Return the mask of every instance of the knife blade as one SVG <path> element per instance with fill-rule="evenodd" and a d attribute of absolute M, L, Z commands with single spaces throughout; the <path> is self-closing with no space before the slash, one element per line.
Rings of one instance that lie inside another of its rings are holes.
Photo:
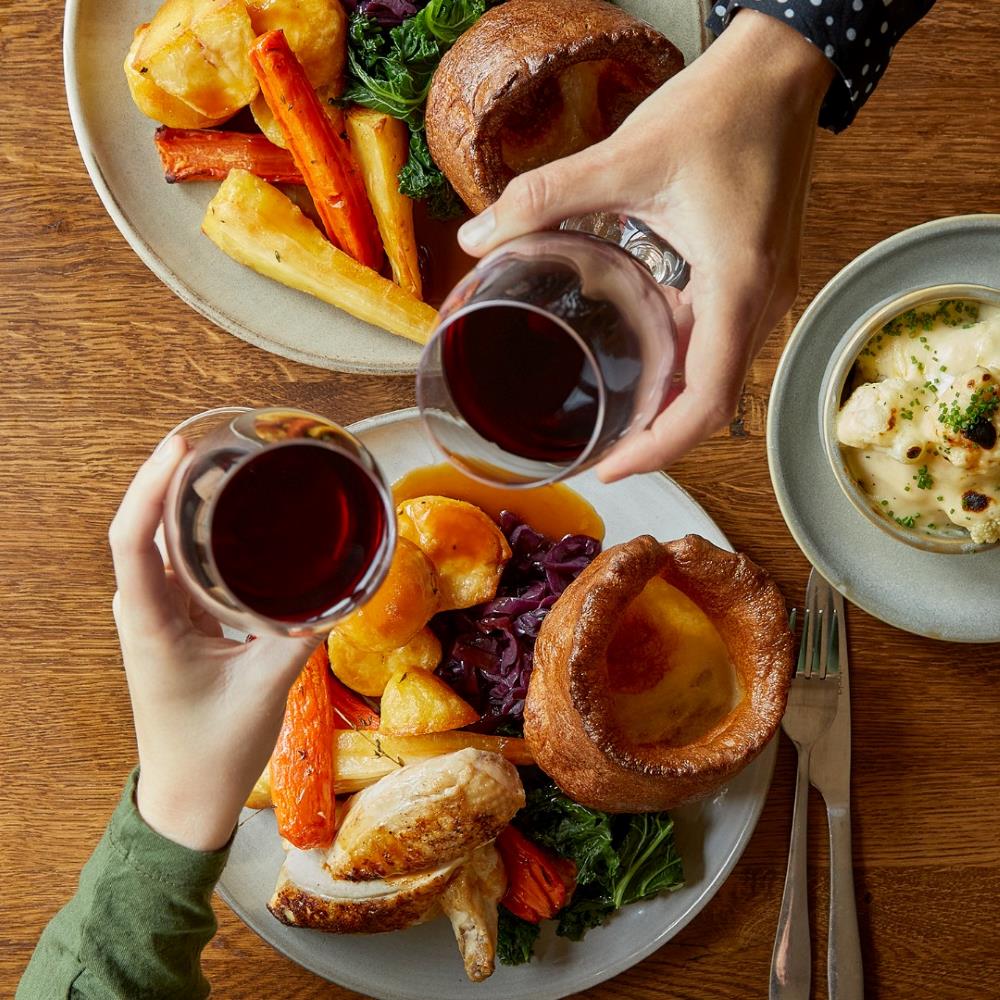
<path fill-rule="evenodd" d="M 851 737 L 850 687 L 845 605 L 842 595 L 834 588 L 833 600 L 837 618 L 837 667 L 839 674 L 838 710 L 832 725 L 814 747 L 810 763 L 810 782 L 821 794 L 827 806 L 830 843 L 830 891 L 827 966 L 829 1000 L 861 1000 L 864 991 L 863 971 L 854 887 L 851 841 L 850 797 Z"/>

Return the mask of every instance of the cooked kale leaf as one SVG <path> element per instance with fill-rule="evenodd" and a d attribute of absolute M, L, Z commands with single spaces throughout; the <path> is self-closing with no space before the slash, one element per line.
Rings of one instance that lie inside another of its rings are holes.
<path fill-rule="evenodd" d="M 513 914 L 503 906 L 499 906 L 498 922 L 497 955 L 503 965 L 519 965 L 530 961 L 535 943 L 540 932 L 539 925 L 528 922 Z"/>
<path fill-rule="evenodd" d="M 445 52 L 486 10 L 486 0 L 430 0 L 419 12 L 393 27 L 385 27 L 360 9 L 351 16 L 348 41 L 348 82 L 341 101 L 369 107 L 405 121 L 411 132 L 410 155 L 399 176 L 400 191 L 411 198 L 428 201 L 431 216 L 448 219 L 463 212 L 461 202 L 442 173 L 432 161 L 424 133 L 424 108 L 433 73 Z"/>
<path fill-rule="evenodd" d="M 672 820 L 666 812 L 628 815 L 612 815 L 575 803 L 550 784 L 528 793 L 526 806 L 514 820 L 528 837 L 577 863 L 577 888 L 570 902 L 559 915 L 558 934 L 577 941 L 592 927 L 602 924 L 616 910 L 628 904 L 683 886 L 682 862 L 674 844 Z"/>

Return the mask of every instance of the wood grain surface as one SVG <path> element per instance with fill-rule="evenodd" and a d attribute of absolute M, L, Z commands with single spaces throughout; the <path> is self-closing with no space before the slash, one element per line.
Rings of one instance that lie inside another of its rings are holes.
<path fill-rule="evenodd" d="M 286 362 L 223 334 L 172 296 L 140 263 L 107 217 L 83 169 L 69 122 L 61 72 L 62 5 L 56 0 L 0 2 L 0 321 L 3 405 L 0 411 L 0 551 L 3 810 L 0 815 L 3 882 L 0 993 L 10 996 L 43 926 L 67 898 L 114 805 L 136 752 L 110 606 L 114 587 L 105 530 L 132 472 L 166 429 L 191 412 L 224 403 L 295 403 L 345 422 L 413 403 L 411 380 L 336 375 Z M 854 695 L 854 852 L 867 993 L 888 1000 L 1000 997 L 1000 954 L 993 940 L 1000 896 L 1000 857 L 997 734 L 1000 729 L 1000 654 L 996 647 L 950 645 L 906 635 L 853 610 L 849 613 Z M 992 2 L 940 0 L 930 16 L 903 41 L 879 90 L 848 133 L 821 137 L 805 234 L 801 297 L 750 372 L 739 421 L 675 467 L 674 474 L 712 514 L 735 545 L 769 568 L 792 601 L 802 594 L 808 568 L 778 513 L 767 473 L 763 432 L 770 379 L 793 321 L 828 279 L 859 253 L 892 233 L 932 218 L 1000 209 L 1000 15 Z M 757 998 L 764 997 L 786 858 L 794 760 L 785 740 L 762 820 L 742 861 L 707 909 L 670 943 L 630 972 L 588 993 L 591 998 Z M 205 953 L 205 969 L 219 998 L 339 998 L 353 995 L 322 981 L 273 952 L 219 903 L 220 931 Z M 809 815 L 816 996 L 825 996 L 826 856 L 824 816 L 815 797 Z"/>

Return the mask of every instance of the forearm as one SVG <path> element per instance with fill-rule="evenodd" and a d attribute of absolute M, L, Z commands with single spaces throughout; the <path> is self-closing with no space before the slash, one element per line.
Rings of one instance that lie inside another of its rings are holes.
<path fill-rule="evenodd" d="M 208 853 L 189 850 L 160 836 L 144 823 L 134 805 L 134 773 L 104 835 L 82 872 L 77 893 L 46 927 L 17 991 L 18 1000 L 67 998 L 158 997 L 194 998 L 207 996 L 210 989 L 200 969 L 200 953 L 217 929 L 210 895 L 225 863 L 228 850 Z"/>
<path fill-rule="evenodd" d="M 847 127 L 870 95 L 887 67 L 894 46 L 905 33 L 931 9 L 935 0 L 895 0 L 887 5 L 883 0 L 825 0 L 818 4 L 813 0 L 715 0 L 707 25 L 718 36 L 731 23 L 738 23 L 737 13 L 743 9 L 757 11 L 782 21 L 799 33 L 830 61 L 837 73 L 826 94 L 819 116 L 819 124 L 836 132 Z"/>

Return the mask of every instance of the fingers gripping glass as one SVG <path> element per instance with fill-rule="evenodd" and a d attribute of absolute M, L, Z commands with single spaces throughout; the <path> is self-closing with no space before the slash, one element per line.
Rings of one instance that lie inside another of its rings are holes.
<path fill-rule="evenodd" d="M 667 402 L 678 349 L 672 313 L 658 284 L 683 285 L 687 276 L 686 263 L 665 244 L 634 220 L 593 216 L 566 221 L 565 226 L 587 225 L 588 234 L 570 229 L 522 236 L 490 253 L 455 287 L 441 308 L 438 327 L 423 353 L 417 375 L 417 401 L 427 430 L 448 459 L 468 474 L 490 483 L 529 487 L 563 479 L 595 464 L 623 439 L 646 428 Z M 631 251 L 644 255 L 641 264 Z"/>
<path fill-rule="evenodd" d="M 173 572 L 198 602 L 219 621 L 249 631 L 299 636 L 323 633 L 371 596 L 385 576 L 395 547 L 396 523 L 391 492 L 373 458 L 359 441 L 338 425 L 307 411 L 283 408 L 253 409 L 232 407 L 208 411 L 181 423 L 168 437 L 181 432 L 192 445 L 170 484 L 164 508 L 164 540 Z"/>

